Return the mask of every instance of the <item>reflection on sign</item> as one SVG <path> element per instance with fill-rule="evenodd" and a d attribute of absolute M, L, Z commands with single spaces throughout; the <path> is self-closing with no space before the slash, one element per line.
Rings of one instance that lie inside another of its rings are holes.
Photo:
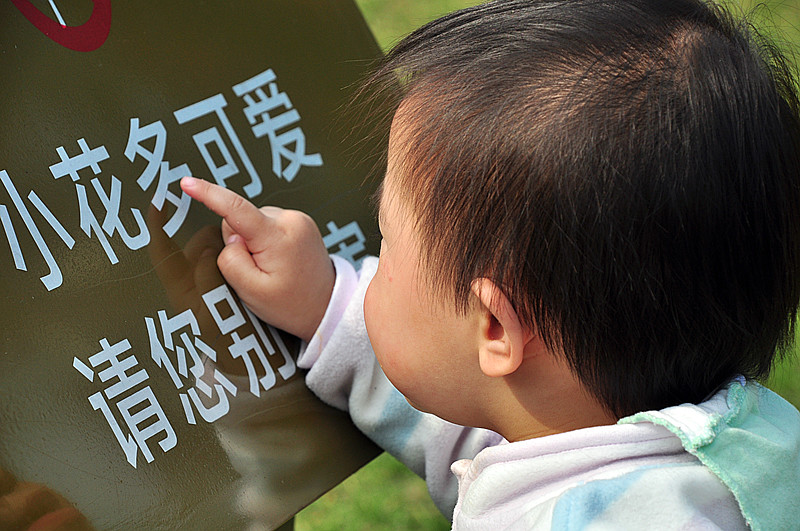
<path fill-rule="evenodd" d="M 244 305 L 244 312 L 255 329 L 258 339 L 252 333 L 244 338 L 239 337 L 238 330 L 246 324 L 245 318 L 237 305 L 233 295 L 226 285 L 222 285 L 206 293 L 202 297 L 221 333 L 225 335 L 231 335 L 233 343 L 229 348 L 230 352 L 234 358 L 241 358 L 246 366 L 251 393 L 256 397 L 260 396 L 260 389 L 269 390 L 275 385 L 276 381 L 275 373 L 268 361 L 258 338 L 266 349 L 266 354 L 273 356 L 276 352 L 255 315 Z M 284 362 L 278 370 L 284 380 L 288 380 L 296 372 L 296 366 L 276 331 L 268 326 Z M 265 372 L 265 376 L 258 378 L 252 358 L 250 353 L 255 354 L 261 366 Z"/>
<path fill-rule="evenodd" d="M 80 218 L 79 227 L 88 237 L 97 239 L 111 264 L 120 262 L 110 240 L 116 235 L 129 250 L 142 249 L 151 240 L 148 228 L 138 208 L 123 209 L 123 180 L 111 175 L 101 183 L 102 163 L 112 157 L 104 145 L 95 145 L 83 137 L 76 139 L 77 148 L 58 145 L 56 152 L 60 160 L 49 167 L 56 181 L 68 175 L 75 186 Z M 269 69 L 233 87 L 234 94 L 246 103 L 244 113 L 256 138 L 266 137 L 272 157 L 272 170 L 278 178 L 293 181 L 301 167 L 322 166 L 321 154 L 306 154 L 305 134 L 299 125 L 300 116 L 285 93 L 278 90 L 275 73 Z M 167 129 L 161 120 L 142 126 L 138 117 L 132 117 L 124 156 L 133 164 L 140 158 L 147 163 L 135 179 L 141 189 L 148 192 L 156 182 L 151 202 L 160 212 L 170 203 L 171 214 L 161 229 L 169 236 L 173 237 L 185 221 L 191 199 L 178 187 L 180 178 L 193 173 L 184 162 L 174 165 L 164 158 L 167 139 Z M 223 187 L 227 180 L 240 172 L 229 145 L 251 180 L 244 187 L 244 193 L 251 199 L 262 192 L 263 184 L 225 112 L 227 102 L 223 94 L 219 93 L 175 111 L 174 116 L 179 125 L 196 124 L 205 128 L 193 135 L 194 142 L 213 178 Z M 62 285 L 64 275 L 9 173 L 2 169 L 0 180 L 19 216 L 36 244 L 50 271 L 40 279 L 49 292 Z M 27 267 L 8 206 L 0 203 L 0 221 L 9 244 L 16 269 L 27 272 Z M 76 240 L 41 200 L 33 189 L 26 194 L 29 201 L 68 248 L 72 249 Z M 218 122 L 209 127 L 205 123 L 209 118 Z M 96 199 L 94 209 L 89 195 Z M 124 183 L 134 179 L 125 176 Z"/>
<path fill-rule="evenodd" d="M 99 341 L 102 350 L 88 357 L 88 365 L 78 357 L 73 358 L 73 367 L 92 383 L 96 375 L 105 388 L 92 394 L 88 399 L 93 408 L 102 413 L 129 464 L 136 468 L 139 450 L 149 464 L 155 459 L 147 441 L 155 438 L 164 453 L 177 446 L 177 436 L 150 386 L 145 385 L 150 376 L 145 368 L 139 368 L 139 361 L 135 354 L 127 354 L 132 347 L 127 338 L 111 345 L 106 337 Z M 150 357 L 155 365 L 167 373 L 178 392 L 187 423 L 193 425 L 197 423 L 195 412 L 207 423 L 214 423 L 229 412 L 229 397 L 237 396 L 237 386 L 217 368 L 218 353 L 203 340 L 199 322 L 193 311 L 189 309 L 170 317 L 164 309 L 156 312 L 156 317 L 145 316 L 144 320 L 149 340 Z M 256 398 L 276 385 L 278 375 L 286 382 L 296 373 L 296 365 L 278 332 L 271 326 L 264 326 L 250 310 L 236 298 L 225 283 L 202 294 L 202 299 L 216 326 L 215 332 L 231 339 L 227 354 L 245 364 L 248 391 Z M 323 239 L 329 251 L 357 265 L 365 254 L 363 233 L 355 221 L 339 229 L 333 221 L 326 225 L 330 233 Z M 280 359 L 277 371 L 268 360 Z M 112 411 L 111 405 L 116 406 L 122 423 Z M 249 325 L 255 332 L 245 335 Z"/>
<path fill-rule="evenodd" d="M 105 388 L 91 395 L 88 400 L 94 409 L 101 411 L 129 464 L 136 468 L 139 450 L 149 464 L 155 459 L 147 441 L 155 438 L 164 453 L 177 445 L 177 435 L 148 383 L 149 375 L 134 353 L 129 353 L 133 345 L 126 338 L 112 345 L 106 337 L 100 340 L 101 351 L 88 357 L 88 364 L 76 356 L 73 360 L 73 367 L 92 383 L 96 374 Z M 201 338 L 202 332 L 197 318 L 191 309 L 169 318 L 165 310 L 156 311 L 157 318 L 144 317 L 149 339 L 150 357 L 156 366 L 167 372 L 178 392 L 187 422 L 193 425 L 197 423 L 195 412 L 208 424 L 217 421 L 229 412 L 228 396 L 237 396 L 237 386 L 217 368 L 218 353 Z M 257 397 L 277 383 L 277 375 L 268 359 L 280 358 L 280 366 L 276 372 L 284 381 L 296 374 L 296 365 L 278 332 L 272 327 L 264 327 L 246 306 L 239 304 L 226 284 L 204 293 L 202 298 L 218 329 L 207 335 L 217 336 L 216 331 L 232 339 L 227 355 L 244 362 L 250 393 Z M 248 322 L 255 332 L 244 336 Z M 118 420 L 111 406 L 115 406 L 122 421 Z"/>
<path fill-rule="evenodd" d="M 154 319 L 150 317 L 145 318 L 150 343 L 151 357 L 159 367 L 163 368 L 169 375 L 176 389 L 180 391 L 179 395 L 188 424 L 196 424 L 194 408 L 206 422 L 214 422 L 228 412 L 229 406 L 227 395 L 236 396 L 237 390 L 234 384 L 218 370 L 214 369 L 212 377 L 213 388 L 202 379 L 206 370 L 200 353 L 212 362 L 216 363 L 217 359 L 216 351 L 200 339 L 200 329 L 196 318 L 190 309 L 172 318 L 167 317 L 166 311 L 160 310 L 158 314 L 159 326 L 157 327 Z M 207 397 L 213 399 L 216 393 L 215 404 L 210 407 L 205 407 L 197 393 L 198 388 Z M 175 343 L 174 338 L 179 332 L 180 345 Z M 191 368 L 187 362 L 187 352 L 191 361 Z M 177 360 L 177 369 L 172 360 Z"/>

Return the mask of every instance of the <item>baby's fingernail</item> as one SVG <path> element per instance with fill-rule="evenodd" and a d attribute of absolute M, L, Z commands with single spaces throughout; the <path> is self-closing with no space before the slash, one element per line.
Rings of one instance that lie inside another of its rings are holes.
<path fill-rule="evenodd" d="M 197 179 L 193 177 L 189 176 L 188 176 L 181 178 L 181 187 L 185 189 L 187 188 L 191 188 L 195 187 L 197 183 Z"/>
<path fill-rule="evenodd" d="M 227 245 L 231 245 L 238 242 L 242 240 L 241 236 L 237 234 L 233 234 L 227 239 L 226 243 Z"/>

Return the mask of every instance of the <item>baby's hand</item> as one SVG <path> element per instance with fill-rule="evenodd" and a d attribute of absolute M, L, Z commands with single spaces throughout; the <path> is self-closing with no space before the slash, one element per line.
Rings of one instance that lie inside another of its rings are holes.
<path fill-rule="evenodd" d="M 201 202 L 223 218 L 222 231 L 225 246 L 218 256 L 217 263 L 222 274 L 243 301 L 260 319 L 309 342 L 323 317 L 332 293 L 335 277 L 334 267 L 328 255 L 318 228 L 312 219 L 302 212 L 274 207 L 258 208 L 234 192 L 203 180 L 187 177 L 181 180 L 181 188 L 193 198 Z"/>

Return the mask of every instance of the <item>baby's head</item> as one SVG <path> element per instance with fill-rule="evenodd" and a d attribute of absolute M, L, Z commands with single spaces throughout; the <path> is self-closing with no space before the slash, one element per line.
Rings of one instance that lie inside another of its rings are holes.
<path fill-rule="evenodd" d="M 614 416 L 687 402 L 698 402 L 736 375 L 764 377 L 776 353 L 790 342 L 800 294 L 800 130 L 796 90 L 782 61 L 756 45 L 744 26 L 733 23 L 716 8 L 694 1 L 514 0 L 483 5 L 444 17 L 416 31 L 394 49 L 378 78 L 389 78 L 400 72 L 403 94 L 392 125 L 388 172 L 381 209 L 406 213 L 420 261 L 412 273 L 422 279 L 424 298 L 465 317 L 476 304 L 476 279 L 486 279 L 502 293 L 519 322 L 565 364 L 587 392 Z M 396 323 L 398 333 L 418 334 L 422 319 Z M 409 379 L 415 371 L 449 370 L 445 365 L 410 369 Z M 365 305 L 371 337 L 370 317 L 377 295 Z M 450 333 L 429 322 L 429 335 Z M 467 318 L 451 330 L 470 324 Z"/>

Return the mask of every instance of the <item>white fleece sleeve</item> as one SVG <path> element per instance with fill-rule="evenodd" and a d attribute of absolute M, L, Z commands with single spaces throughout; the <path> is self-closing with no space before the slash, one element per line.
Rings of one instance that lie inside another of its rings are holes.
<path fill-rule="evenodd" d="M 323 401 L 339 409 L 349 412 L 355 425 L 372 440 L 426 480 L 433 501 L 444 515 L 451 519 L 457 496 L 457 482 L 450 470 L 451 463 L 463 458 L 472 458 L 483 448 L 502 442 L 501 435 L 487 430 L 458 426 L 413 408 L 386 378 L 376 360 L 365 329 L 363 305 L 366 290 L 377 268 L 378 259 L 372 257 L 366 258 L 360 271 L 356 272 L 347 261 L 332 255 L 336 271 L 336 281 L 330 303 L 323 319 L 313 338 L 300 354 L 297 366 L 310 370 L 306 377 L 307 386 Z"/>

